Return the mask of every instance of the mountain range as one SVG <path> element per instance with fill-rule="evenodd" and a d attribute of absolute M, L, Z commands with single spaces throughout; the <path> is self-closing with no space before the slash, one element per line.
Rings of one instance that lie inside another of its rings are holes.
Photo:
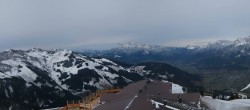
<path fill-rule="evenodd" d="M 178 84 L 188 88 L 189 91 L 196 91 L 204 87 L 207 92 L 212 88 L 220 90 L 229 89 L 243 90 L 243 92 L 250 93 L 249 85 L 250 71 L 249 72 L 250 64 L 250 37 L 246 37 L 237 39 L 233 41 L 223 40 L 203 45 L 189 45 L 185 47 L 169 47 L 153 45 L 142 44 L 131 42 L 123 44 L 119 44 L 118 47 L 108 50 L 74 50 L 74 51 L 58 49 L 52 50 L 45 50 L 36 48 L 27 50 L 9 50 L 0 52 L 0 109 L 18 108 L 27 109 L 37 109 L 51 107 L 57 107 L 65 105 L 67 100 L 75 100 L 80 99 L 89 92 L 93 92 L 99 89 L 105 89 L 113 87 L 117 87 L 122 88 L 130 83 L 149 78 L 163 80 L 167 80 Z"/>
<path fill-rule="evenodd" d="M 175 66 L 183 70 L 196 74 L 203 76 L 203 85 L 207 88 L 211 88 L 212 85 L 215 85 L 214 88 L 219 89 L 235 89 L 240 90 L 246 86 L 250 83 L 250 70 L 249 72 L 250 64 L 250 47 L 250 35 L 249 37 L 239 38 L 233 41 L 227 40 L 221 40 L 204 44 L 198 45 L 189 45 L 185 47 L 170 47 L 154 45 L 150 45 L 131 42 L 120 44 L 115 48 L 107 50 L 100 50 L 102 51 L 94 50 L 90 51 L 82 50 L 75 50 L 76 52 L 93 57 L 104 57 L 109 59 L 127 63 L 130 64 L 136 64 L 146 62 L 158 62 L 170 64 Z M 245 88 L 245 92 L 250 92 L 250 90 Z M 232 81 L 236 83 L 231 84 Z"/>
<path fill-rule="evenodd" d="M 25 109 L 37 109 L 51 107 L 57 107 L 65 105 L 67 100 L 76 100 L 80 99 L 89 92 L 93 92 L 99 89 L 105 89 L 113 87 L 117 87 L 122 88 L 130 83 L 144 79 L 151 78 L 162 80 L 167 80 L 185 86 L 191 91 L 197 91 L 197 88 L 202 89 L 201 84 L 201 77 L 198 75 L 194 75 L 167 64 L 162 63 L 146 62 L 131 65 L 117 61 L 113 61 L 106 58 L 98 57 L 91 57 L 83 55 L 67 50 L 55 49 L 57 50 L 46 50 L 34 48 L 35 49 L 23 50 L 13 50 L 13 49 L 1 52 L 0 53 L 0 109 L 18 108 Z"/>

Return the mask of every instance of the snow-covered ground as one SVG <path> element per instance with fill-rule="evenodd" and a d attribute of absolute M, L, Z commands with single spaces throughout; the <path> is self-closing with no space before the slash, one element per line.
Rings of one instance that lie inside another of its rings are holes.
<path fill-rule="evenodd" d="M 239 99 L 231 101 L 227 101 L 216 99 L 212 99 L 212 97 L 208 96 L 203 96 L 205 97 L 201 97 L 201 100 L 210 108 L 208 109 L 215 110 L 250 110 L 250 99 Z"/>
<path fill-rule="evenodd" d="M 242 103 L 249 104 L 250 106 L 250 99 L 235 99 L 237 100 L 232 100 L 232 102 Z"/>

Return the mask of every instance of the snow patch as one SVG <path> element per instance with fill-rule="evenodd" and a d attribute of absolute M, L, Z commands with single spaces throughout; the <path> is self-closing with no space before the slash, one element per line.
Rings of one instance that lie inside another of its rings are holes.
<path fill-rule="evenodd" d="M 1 72 L 0 73 L 0 79 L 9 78 L 10 76 Z"/>
<path fill-rule="evenodd" d="M 172 83 L 172 92 L 171 90 L 172 94 L 181 93 L 185 93 L 183 91 L 183 87 L 177 84 Z"/>
<path fill-rule="evenodd" d="M 37 75 L 32 71 L 28 68 L 26 66 L 20 59 L 12 60 L 14 59 L 8 59 L 10 60 L 1 61 L 1 63 L 7 64 L 11 66 L 12 66 L 12 67 L 11 71 L 6 72 L 5 74 L 8 74 L 9 77 L 16 76 L 22 77 L 26 82 L 34 82 L 37 77 Z M 18 66 L 20 66 L 21 64 L 22 68 L 18 68 Z"/>
<path fill-rule="evenodd" d="M 11 84 L 8 88 L 10 92 L 10 94 L 14 94 L 12 93 L 14 92 L 12 87 Z"/>
<path fill-rule="evenodd" d="M 10 97 L 7 90 L 5 88 L 5 94 L 8 99 Z"/>
<path fill-rule="evenodd" d="M 117 55 L 113 56 L 116 58 L 120 58 L 122 56 Z"/>
<path fill-rule="evenodd" d="M 214 110 L 250 110 L 250 105 L 249 101 L 250 103 L 249 99 L 243 100 L 241 100 L 227 101 L 216 99 L 212 99 L 212 97 L 208 96 L 203 96 L 205 97 L 201 97 L 201 100 L 205 103 L 206 103 L 209 108 L 209 109 Z"/>
<path fill-rule="evenodd" d="M 119 66 L 110 65 L 108 66 L 117 72 L 121 70 L 125 70 L 123 67 Z"/>
<path fill-rule="evenodd" d="M 242 91 L 246 90 L 246 89 L 250 88 L 250 84 L 249 83 L 246 87 L 241 90 Z"/>

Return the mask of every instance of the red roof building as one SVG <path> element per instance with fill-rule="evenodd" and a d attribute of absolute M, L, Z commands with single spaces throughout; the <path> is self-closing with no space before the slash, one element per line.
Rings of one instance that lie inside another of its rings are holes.
<path fill-rule="evenodd" d="M 172 83 L 170 82 L 164 82 L 156 80 L 143 80 L 129 85 L 123 89 L 118 93 L 114 94 L 110 94 L 106 93 L 100 97 L 99 105 L 93 109 L 96 110 L 152 110 L 157 109 L 161 107 L 171 107 L 176 108 L 176 110 L 180 109 L 184 109 L 182 107 L 199 109 L 200 108 L 196 105 L 199 105 L 200 99 L 200 94 L 198 93 L 184 93 L 172 94 Z M 180 102 L 179 104 L 180 100 L 181 98 L 181 104 Z M 153 102 L 157 102 L 157 104 L 155 103 Z"/>

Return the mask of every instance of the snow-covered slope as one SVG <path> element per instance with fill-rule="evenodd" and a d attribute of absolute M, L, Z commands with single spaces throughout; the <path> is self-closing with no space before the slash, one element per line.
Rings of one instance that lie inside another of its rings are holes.
<path fill-rule="evenodd" d="M 10 99 L 16 98 L 19 100 L 23 99 L 23 103 L 28 105 L 32 103 L 32 106 L 37 107 L 45 107 L 53 103 L 58 103 L 55 101 L 59 98 L 67 98 L 79 95 L 87 91 L 92 90 L 108 88 L 114 86 L 123 86 L 131 82 L 144 78 L 138 74 L 131 73 L 130 73 L 132 77 L 135 74 L 135 78 L 131 79 L 125 76 L 129 73 L 127 69 L 107 59 L 101 58 L 92 58 L 74 53 L 68 50 L 49 50 L 35 49 L 25 50 L 11 50 L 5 51 L 0 53 L 0 95 L 1 97 L 0 102 Z M 24 95 L 23 97 L 18 99 L 19 95 Z M 30 94 L 30 96 L 26 97 L 24 96 Z M 36 101 L 32 100 L 36 99 Z"/>
<path fill-rule="evenodd" d="M 50 77 L 56 83 L 58 87 L 65 90 L 69 90 L 74 93 L 79 92 L 85 91 L 85 89 L 77 90 L 71 89 L 69 84 L 65 83 L 73 76 L 76 75 L 82 71 L 85 70 L 96 72 L 96 74 L 99 79 L 95 78 L 91 79 L 87 82 L 89 85 L 94 86 L 98 88 L 102 88 L 105 86 L 111 86 L 118 80 L 114 79 L 120 76 L 119 75 L 110 73 L 110 69 L 114 69 L 117 71 L 125 69 L 122 67 L 104 58 L 100 59 L 95 59 L 80 55 L 72 53 L 72 51 L 64 50 L 47 51 L 39 49 L 32 49 L 27 51 L 13 50 L 3 52 L 2 55 L 0 65 L 2 65 L 0 71 L 1 71 L 0 75 L 0 79 L 16 77 L 19 77 L 25 80 L 27 85 L 33 84 L 37 86 L 42 86 L 41 82 L 35 82 L 39 76 L 36 71 L 38 69 L 47 73 L 46 75 Z M 6 54 L 13 56 L 11 57 L 5 56 Z M 107 65 L 103 66 L 105 62 Z M 44 72 L 40 74 L 45 74 Z"/>
<path fill-rule="evenodd" d="M 83 94 L 89 91 L 94 91 L 98 89 L 103 89 L 113 87 L 113 86 L 122 87 L 129 83 L 147 78 L 154 78 L 171 81 L 179 81 L 180 84 L 186 84 L 189 88 L 192 80 L 199 81 L 199 77 L 187 73 L 169 65 L 160 63 L 148 63 L 137 65 L 127 65 L 122 63 L 118 63 L 104 58 L 94 58 L 75 53 L 68 50 L 53 50 L 31 49 L 29 50 L 11 50 L 0 52 L 0 102 L 6 104 L 0 104 L 0 109 L 4 107 L 10 107 L 14 99 L 15 104 L 26 105 L 33 108 L 38 107 L 59 106 L 64 105 L 67 99 L 74 99 L 81 98 Z M 183 75 L 187 79 L 181 79 Z"/>

